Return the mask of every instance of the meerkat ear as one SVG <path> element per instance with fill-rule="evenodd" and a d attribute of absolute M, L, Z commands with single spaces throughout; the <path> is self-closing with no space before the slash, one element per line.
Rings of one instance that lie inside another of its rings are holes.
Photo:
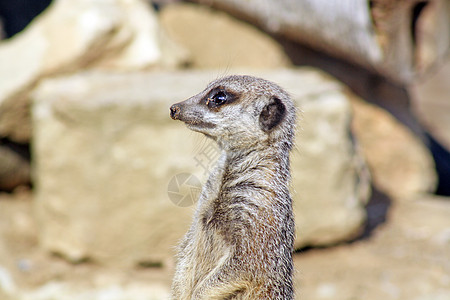
<path fill-rule="evenodd" d="M 263 131 L 269 131 L 281 122 L 285 114 L 286 108 L 282 101 L 276 97 L 272 97 L 267 105 L 263 108 L 259 118 L 260 125 Z"/>

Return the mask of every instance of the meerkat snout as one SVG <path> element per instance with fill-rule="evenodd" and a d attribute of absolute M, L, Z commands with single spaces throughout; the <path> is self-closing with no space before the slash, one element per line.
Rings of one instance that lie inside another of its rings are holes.
<path fill-rule="evenodd" d="M 179 118 L 180 108 L 179 106 L 175 104 L 170 107 L 170 115 L 172 119 L 177 120 Z"/>

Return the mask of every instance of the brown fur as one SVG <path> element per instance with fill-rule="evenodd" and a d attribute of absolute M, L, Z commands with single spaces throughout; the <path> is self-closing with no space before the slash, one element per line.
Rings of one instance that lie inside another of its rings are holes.
<path fill-rule="evenodd" d="M 171 116 L 186 123 L 190 129 L 203 133 L 218 142 L 222 153 L 200 196 L 192 225 L 179 246 L 177 267 L 172 286 L 172 299 L 293 299 L 294 295 L 292 283 L 293 269 L 292 257 L 294 234 L 294 224 L 289 186 L 290 177 L 289 152 L 292 148 L 296 115 L 294 106 L 288 94 L 275 84 L 265 80 L 249 76 L 231 76 L 211 82 L 204 91 L 171 107 Z"/>

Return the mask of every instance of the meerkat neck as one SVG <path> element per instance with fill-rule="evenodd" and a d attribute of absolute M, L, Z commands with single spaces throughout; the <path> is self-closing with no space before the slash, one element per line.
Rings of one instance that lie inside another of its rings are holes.
<path fill-rule="evenodd" d="M 203 205 L 218 198 L 216 197 L 224 191 L 238 191 L 240 195 L 245 190 L 252 192 L 261 192 L 268 195 L 272 198 L 282 199 L 279 195 L 285 195 L 289 193 L 289 189 L 288 185 L 290 178 L 289 153 L 278 147 L 271 146 L 254 149 L 249 149 L 237 151 L 224 150 L 217 163 L 216 170 L 212 172 L 204 188 L 202 198 Z"/>
<path fill-rule="evenodd" d="M 284 170 L 289 171 L 289 152 L 284 150 L 278 145 L 273 145 L 269 146 L 264 146 L 256 148 L 236 151 L 225 151 L 226 158 L 225 165 L 232 171 L 238 174 L 243 172 L 256 170 L 255 167 L 263 167 L 269 170 L 273 170 L 274 172 Z"/>

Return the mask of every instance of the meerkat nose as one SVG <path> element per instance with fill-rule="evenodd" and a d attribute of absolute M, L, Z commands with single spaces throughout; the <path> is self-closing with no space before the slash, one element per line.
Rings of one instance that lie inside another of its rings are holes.
<path fill-rule="evenodd" d="M 170 106 L 170 114 L 171 118 L 175 120 L 179 119 L 180 109 L 180 108 L 177 104 Z"/>

